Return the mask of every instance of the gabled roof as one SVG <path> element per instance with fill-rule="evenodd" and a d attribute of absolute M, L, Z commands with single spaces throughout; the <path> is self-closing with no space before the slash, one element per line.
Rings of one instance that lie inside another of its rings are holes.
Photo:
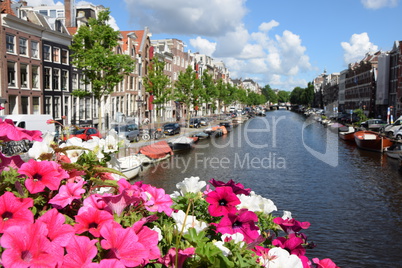
<path fill-rule="evenodd" d="M 135 35 L 136 37 L 136 42 L 138 45 L 139 46 L 135 49 L 139 52 L 141 51 L 142 47 L 143 40 L 145 33 L 145 31 L 144 30 L 140 30 L 138 31 L 120 31 L 123 37 L 122 42 L 123 40 L 123 50 L 125 51 L 129 48 L 127 47 L 128 43 L 128 39 L 130 35 Z"/>
<path fill-rule="evenodd" d="M 9 14 L 15 16 L 16 16 L 12 8 L 11 7 L 11 0 L 2 0 L 4 1 L 0 2 L 0 13 L 5 14 Z"/>

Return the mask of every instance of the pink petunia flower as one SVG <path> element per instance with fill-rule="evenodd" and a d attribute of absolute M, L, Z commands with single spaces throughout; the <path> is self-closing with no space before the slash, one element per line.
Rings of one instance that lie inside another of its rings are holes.
<path fill-rule="evenodd" d="M 54 205 L 58 209 L 66 207 L 66 206 L 71 204 L 74 200 L 78 200 L 81 199 L 81 194 L 85 193 L 85 189 L 82 188 L 86 181 L 82 180 L 76 183 L 68 183 L 64 185 L 61 186 L 57 195 L 51 199 L 50 198 L 49 203 Z"/>
<path fill-rule="evenodd" d="M 129 206 L 131 204 L 139 202 L 141 199 L 137 197 L 131 197 L 124 191 L 123 193 L 116 195 L 104 196 L 103 195 L 102 200 L 107 206 L 109 211 L 118 215 L 120 217 L 125 208 Z"/>
<path fill-rule="evenodd" d="M 143 244 L 138 242 L 138 237 L 132 228 L 124 228 L 114 221 L 110 221 L 103 225 L 100 231 L 100 233 L 104 239 L 101 242 L 101 248 L 108 250 L 106 257 L 108 259 L 118 259 L 123 264 L 128 267 L 135 267 L 143 265 L 149 261 L 149 251 Z"/>
<path fill-rule="evenodd" d="M 65 170 L 61 169 L 59 164 L 53 161 L 42 161 L 38 162 L 31 158 L 28 162 L 24 163 L 18 171 L 20 174 L 28 176 L 25 181 L 25 185 L 29 192 L 33 194 L 41 192 L 47 187 L 51 190 L 58 190 L 61 180 L 69 178 L 68 174 Z"/>
<path fill-rule="evenodd" d="M 167 267 L 175 268 L 182 268 L 185 261 L 190 257 L 195 254 L 195 248 L 191 247 L 183 250 L 179 249 L 178 252 L 178 256 L 177 267 L 176 266 L 176 248 L 170 248 L 168 252 L 164 257 L 160 259 L 160 263 L 166 266 Z"/>
<path fill-rule="evenodd" d="M 1 246 L 7 249 L 2 253 L 2 262 L 5 267 L 55 267 L 58 262 L 59 262 L 63 248 L 54 246 L 47 238 L 47 226 L 42 222 L 37 222 L 33 224 L 28 224 L 21 226 L 12 226 L 6 230 L 1 239 Z"/>
<path fill-rule="evenodd" d="M 224 187 L 219 187 L 215 189 L 215 191 L 210 192 L 205 199 L 209 204 L 208 210 L 211 215 L 215 217 L 222 216 L 226 215 L 230 213 L 234 214 L 237 210 L 236 205 L 241 203 L 239 199 L 233 192 L 232 188 L 227 186 L 222 186 Z"/>
<path fill-rule="evenodd" d="M 287 218 L 285 219 L 281 217 L 277 217 L 273 219 L 273 222 L 277 224 L 281 227 L 283 231 L 287 233 L 287 234 L 296 233 L 303 229 L 307 229 L 310 227 L 310 223 L 308 222 L 302 222 L 298 221 L 293 218 Z"/>
<path fill-rule="evenodd" d="M 48 229 L 48 233 L 47 237 L 54 243 L 62 247 L 64 247 L 68 244 L 70 239 L 75 235 L 74 228 L 70 225 L 65 223 L 65 216 L 57 211 L 57 209 L 51 209 L 41 216 L 38 221 L 45 223 Z"/>
<path fill-rule="evenodd" d="M 313 258 L 312 260 L 317 266 L 317 268 L 339 268 L 331 259 L 327 258 L 320 260 L 317 258 Z"/>
<path fill-rule="evenodd" d="M 127 267 L 123 264 L 117 259 L 102 259 L 98 266 L 95 267 L 100 268 L 112 268 L 110 267 L 117 268 L 125 268 Z"/>
<path fill-rule="evenodd" d="M 29 208 L 33 206 L 33 200 L 30 198 L 17 198 L 13 193 L 9 192 L 5 192 L 0 198 L 0 233 L 3 233 L 8 227 L 13 226 L 21 226 L 32 223 L 34 222 L 33 215 Z"/>
<path fill-rule="evenodd" d="M 89 207 L 87 210 L 75 216 L 75 219 L 77 223 L 74 227 L 76 233 L 80 234 L 88 230 L 92 235 L 96 237 L 100 237 L 100 230 L 103 225 L 110 222 L 114 221 L 113 215 L 106 211 L 93 208 Z"/>
<path fill-rule="evenodd" d="M 158 239 L 158 232 L 155 231 L 144 225 L 149 219 L 143 218 L 142 220 L 138 221 L 131 227 L 137 235 L 138 237 L 138 242 L 142 244 L 148 251 L 149 257 L 148 255 L 148 259 L 152 260 L 161 258 L 161 253 L 159 248 L 158 245 L 159 240 Z"/>
<path fill-rule="evenodd" d="M 142 195 L 143 198 L 145 202 L 145 207 L 148 211 L 155 212 L 164 212 L 167 214 L 166 215 L 170 216 L 173 211 L 171 207 L 173 205 L 173 201 L 169 195 L 165 193 L 164 189 L 160 188 L 158 188 L 148 185 L 145 190 L 145 191 Z"/>
<path fill-rule="evenodd" d="M 0 140 L 5 141 L 18 141 L 26 139 L 32 141 L 42 141 L 42 136 L 41 138 L 42 132 L 40 131 L 32 131 L 17 127 L 16 127 L 11 119 L 7 119 L 3 120 L 4 119 L 0 118 Z"/>
<path fill-rule="evenodd" d="M 255 224 L 258 220 L 257 215 L 253 212 L 249 211 L 246 209 L 240 209 L 237 214 L 230 213 L 224 216 L 218 224 L 213 224 L 217 227 L 217 231 L 222 234 L 230 234 L 239 233 L 243 234 L 245 243 L 251 243 L 259 237 L 259 228 Z"/>
<path fill-rule="evenodd" d="M 106 193 L 102 195 L 98 194 L 92 194 L 86 198 L 85 198 L 83 202 L 83 206 L 79 209 L 78 214 L 82 213 L 88 210 L 88 208 L 95 208 L 99 210 L 105 210 L 111 213 L 112 213 L 110 209 L 108 208 L 107 204 L 103 201 L 103 197 L 108 196 L 112 196 L 112 194 Z"/>
<path fill-rule="evenodd" d="M 226 183 L 225 183 L 222 181 L 217 181 L 214 179 L 212 179 L 208 182 L 211 184 L 215 187 L 219 187 L 226 186 L 231 187 L 233 191 L 236 195 L 240 194 L 249 195 L 251 191 L 251 189 L 249 188 L 245 189 L 243 185 L 240 183 L 236 183 L 232 180 L 230 180 Z"/>
<path fill-rule="evenodd" d="M 93 259 L 97 254 L 98 251 L 96 246 L 97 240 L 91 240 L 85 236 L 73 236 L 66 247 L 67 253 L 64 257 L 62 267 L 65 268 L 88 267 L 99 267 L 95 264 L 91 265 Z"/>
<path fill-rule="evenodd" d="M 272 243 L 273 246 L 280 247 L 287 250 L 290 254 L 292 254 L 296 255 L 300 257 L 305 255 L 306 250 L 303 246 L 304 240 L 296 235 L 297 234 L 291 233 L 288 238 L 283 237 L 279 237 L 273 240 Z"/>

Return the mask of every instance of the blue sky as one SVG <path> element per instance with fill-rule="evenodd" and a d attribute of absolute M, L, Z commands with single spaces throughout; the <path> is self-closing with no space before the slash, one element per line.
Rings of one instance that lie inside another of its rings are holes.
<path fill-rule="evenodd" d="M 231 72 L 231 78 L 251 78 L 263 86 L 268 84 L 273 88 L 290 91 L 297 86 L 304 87 L 325 69 L 329 73 L 339 72 L 347 68 L 347 64 L 361 60 L 367 52 L 386 51 L 391 50 L 395 41 L 402 40 L 402 10 L 400 0 L 339 0 L 335 1 L 317 0 L 300 1 L 296 0 L 273 1 L 269 0 L 205 0 L 201 1 L 183 0 L 94 0 L 85 2 L 110 7 L 112 19 L 110 24 L 121 30 L 141 30 L 147 26 L 153 35 L 151 39 L 176 38 L 184 41 L 188 50 L 209 55 L 218 61 L 223 61 Z M 62 3 L 51 0 L 28 0 L 29 5 Z M 84 1 L 76 1 L 77 6 Z"/>

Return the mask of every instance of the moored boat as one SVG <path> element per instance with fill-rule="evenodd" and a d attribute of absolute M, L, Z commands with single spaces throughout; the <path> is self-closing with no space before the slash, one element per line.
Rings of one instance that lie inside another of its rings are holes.
<path fill-rule="evenodd" d="M 192 138 L 188 137 L 183 136 L 169 140 L 168 145 L 169 143 L 169 145 L 173 151 L 182 150 L 187 150 L 192 148 L 195 141 Z"/>
<path fill-rule="evenodd" d="M 358 131 L 354 133 L 354 136 L 356 144 L 360 149 L 363 149 L 372 151 L 383 152 L 385 148 L 389 147 L 393 144 L 392 140 L 376 132 L 372 131 L 367 131 L 361 130 L 363 131 Z"/>
<path fill-rule="evenodd" d="M 343 126 L 345 127 L 340 127 L 338 130 L 338 134 L 339 138 L 343 140 L 348 141 L 354 142 L 355 140 L 354 138 L 355 128 L 351 126 Z"/>
<path fill-rule="evenodd" d="M 173 151 L 167 142 L 168 141 L 162 140 L 140 148 L 139 153 L 138 155 L 143 165 L 144 164 L 148 164 L 166 159 L 173 155 Z"/>
<path fill-rule="evenodd" d="M 142 166 L 142 164 L 140 160 L 137 155 L 133 154 L 128 156 L 122 157 L 117 159 L 117 162 L 112 165 L 112 169 L 113 168 L 119 171 L 125 175 L 128 179 L 132 179 L 138 175 L 141 170 Z"/>
<path fill-rule="evenodd" d="M 386 156 L 394 159 L 400 159 L 402 156 L 402 143 L 396 142 L 394 142 L 391 146 L 385 149 Z"/>

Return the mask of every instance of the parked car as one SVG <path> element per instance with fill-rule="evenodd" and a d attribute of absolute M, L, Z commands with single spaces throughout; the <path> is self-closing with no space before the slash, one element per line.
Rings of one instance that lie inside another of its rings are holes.
<path fill-rule="evenodd" d="M 124 136 L 127 140 L 131 141 L 135 141 L 138 142 L 140 138 L 140 131 L 138 125 L 134 123 L 131 123 L 127 124 L 116 124 L 112 125 L 112 129 L 114 129 L 117 133 L 120 136 Z"/>
<path fill-rule="evenodd" d="M 361 123 L 360 127 L 364 128 L 368 130 L 378 130 L 383 127 L 387 125 L 387 122 L 381 119 L 370 119 L 366 121 Z"/>
<path fill-rule="evenodd" d="M 70 132 L 69 138 L 76 137 L 77 137 L 85 141 L 92 139 L 92 137 L 95 137 L 102 138 L 101 134 L 100 133 L 96 128 L 92 127 L 80 127 L 78 128 L 73 128 Z M 66 136 L 65 139 L 67 138 Z"/>
<path fill-rule="evenodd" d="M 359 121 L 360 119 L 357 114 L 353 113 L 354 114 L 343 114 L 343 116 L 337 120 L 339 121 L 339 122 L 344 124 L 351 123 L 355 123 Z"/>
<path fill-rule="evenodd" d="M 197 128 L 201 127 L 201 120 L 198 118 L 191 118 L 189 122 L 189 127 L 192 128 Z"/>
<path fill-rule="evenodd" d="M 203 118 L 200 118 L 200 122 L 202 126 L 207 126 L 210 121 L 209 118 L 205 117 L 201 117 Z"/>
<path fill-rule="evenodd" d="M 181 129 L 179 124 L 177 123 L 168 123 L 163 126 L 163 133 L 166 135 L 171 135 L 180 134 Z"/>
<path fill-rule="evenodd" d="M 402 126 L 402 116 L 398 118 L 393 124 L 389 124 L 385 126 L 380 129 L 380 132 L 382 132 L 386 134 L 391 137 L 394 136 L 396 136 L 396 134 Z"/>

